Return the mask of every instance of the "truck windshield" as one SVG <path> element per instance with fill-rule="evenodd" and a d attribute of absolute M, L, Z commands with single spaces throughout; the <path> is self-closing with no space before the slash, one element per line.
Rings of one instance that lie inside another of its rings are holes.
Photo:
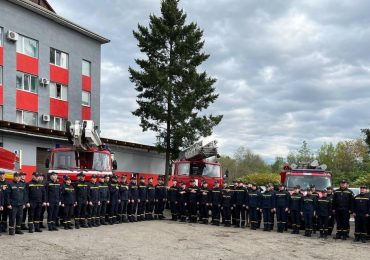
<path fill-rule="evenodd" d="M 98 152 L 64 151 L 53 152 L 53 169 L 83 170 L 104 171 L 110 171 L 110 158 L 108 154 Z"/>
<path fill-rule="evenodd" d="M 181 176 L 198 176 L 215 177 L 219 178 L 221 175 L 221 170 L 220 165 L 215 164 L 199 163 L 200 162 L 194 163 L 186 162 L 184 163 L 179 163 L 178 166 L 178 175 Z"/>
<path fill-rule="evenodd" d="M 297 185 L 300 185 L 301 189 L 303 189 L 307 188 L 311 185 L 315 185 L 316 189 L 317 190 L 321 191 L 325 189 L 330 186 L 331 186 L 331 180 L 329 177 L 325 176 L 314 176 L 305 175 L 301 176 L 287 176 L 285 184 L 287 188 L 292 189 Z"/>

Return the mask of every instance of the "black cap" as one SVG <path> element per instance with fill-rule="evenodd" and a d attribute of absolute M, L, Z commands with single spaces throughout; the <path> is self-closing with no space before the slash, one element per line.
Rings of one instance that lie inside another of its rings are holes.
<path fill-rule="evenodd" d="M 28 175 L 24 172 L 20 172 L 19 175 L 21 176 L 25 176 Z"/>
<path fill-rule="evenodd" d="M 300 185 L 297 185 L 293 188 L 296 189 L 300 189 Z"/>
<path fill-rule="evenodd" d="M 312 191 L 311 188 L 307 188 L 306 191 L 309 192 L 307 191 Z"/>
<path fill-rule="evenodd" d="M 310 188 L 315 188 L 315 186 L 316 185 L 312 184 L 311 183 Z"/>
<path fill-rule="evenodd" d="M 195 179 L 191 179 L 190 182 L 190 183 L 194 183 L 195 181 Z"/>
<path fill-rule="evenodd" d="M 325 189 L 327 190 L 332 190 L 332 187 L 330 186 Z"/>
<path fill-rule="evenodd" d="M 362 185 L 361 187 L 360 185 L 360 189 L 367 189 L 367 186 L 366 185 Z"/>
<path fill-rule="evenodd" d="M 129 179 L 132 180 L 136 180 L 136 178 L 137 177 L 133 176 Z"/>
<path fill-rule="evenodd" d="M 172 180 L 177 182 L 177 179 L 175 178 Z"/>
<path fill-rule="evenodd" d="M 215 184 L 219 184 L 219 181 L 217 180 L 213 183 Z"/>
<path fill-rule="evenodd" d="M 184 182 L 180 182 L 180 185 L 185 185 L 185 183 Z"/>
<path fill-rule="evenodd" d="M 343 180 L 340 181 L 340 183 L 347 183 L 348 185 L 348 181 L 343 179 Z"/>
<path fill-rule="evenodd" d="M 77 174 L 78 177 L 83 176 L 85 175 L 83 174 L 85 173 L 81 172 Z"/>
<path fill-rule="evenodd" d="M 90 177 L 93 178 L 97 178 L 97 176 L 98 175 L 94 174 Z"/>
<path fill-rule="evenodd" d="M 112 179 L 118 179 L 118 176 L 114 174 L 112 175 Z"/>
<path fill-rule="evenodd" d="M 0 175 L 4 175 L 5 173 L 6 172 L 0 171 Z"/>
<path fill-rule="evenodd" d="M 110 175 L 105 175 L 104 178 L 107 178 L 108 177 L 109 179 Z"/>
<path fill-rule="evenodd" d="M 57 174 L 56 172 L 52 172 L 51 171 L 50 176 L 54 175 L 58 175 Z"/>
<path fill-rule="evenodd" d="M 284 187 L 284 184 L 281 183 L 277 186 L 281 187 Z"/>
<path fill-rule="evenodd" d="M 153 180 L 153 177 L 149 177 L 148 180 Z"/>
<path fill-rule="evenodd" d="M 41 175 L 37 172 L 33 172 L 32 176 L 33 176 L 37 177 Z"/>
<path fill-rule="evenodd" d="M 146 177 L 142 176 L 141 175 L 140 180 L 145 180 L 145 178 Z"/>
<path fill-rule="evenodd" d="M 127 178 L 127 175 L 122 175 L 121 178 Z"/>
<path fill-rule="evenodd" d="M 21 175 L 17 172 L 15 172 L 13 176 L 15 177 L 19 177 Z"/>
<path fill-rule="evenodd" d="M 206 180 L 202 180 L 202 184 L 206 184 L 208 182 Z"/>
<path fill-rule="evenodd" d="M 65 181 L 70 180 L 72 179 L 68 176 L 66 175 L 64 176 L 63 177 L 63 178 Z"/>

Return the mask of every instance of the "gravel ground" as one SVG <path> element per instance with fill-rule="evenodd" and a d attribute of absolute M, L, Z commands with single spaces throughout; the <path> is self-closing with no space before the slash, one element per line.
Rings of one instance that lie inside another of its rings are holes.
<path fill-rule="evenodd" d="M 248 229 L 242 229 L 219 227 L 208 225 L 181 223 L 164 220 L 162 221 L 149 221 L 134 223 L 128 223 L 110 226 L 103 226 L 96 228 L 54 232 L 45 231 L 41 233 L 18 235 L 14 237 L 3 234 L 0 238 L 0 251 L 1 259 L 118 259 L 245 259 L 339 259 L 367 259 L 370 249 L 370 244 L 354 243 L 350 240 L 344 241 L 337 241 L 331 238 L 325 241 L 316 237 L 306 238 L 302 235 L 280 234 L 274 232 L 252 231 Z"/>

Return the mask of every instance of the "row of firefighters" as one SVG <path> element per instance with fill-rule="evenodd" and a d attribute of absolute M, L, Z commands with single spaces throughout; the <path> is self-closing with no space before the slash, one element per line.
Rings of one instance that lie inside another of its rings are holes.
<path fill-rule="evenodd" d="M 172 186 L 168 187 L 164 185 L 164 179 L 158 178 L 158 185 L 154 186 L 152 177 L 146 180 L 142 176 L 138 185 L 134 176 L 129 183 L 123 175 L 119 181 L 117 176 L 92 176 L 91 181 L 85 183 L 85 177 L 83 173 L 78 174 L 78 180 L 73 184 L 67 175 L 64 179 L 64 183 L 60 184 L 56 173 L 50 174 L 50 181 L 44 183 L 42 174 L 34 173 L 32 180 L 28 184 L 24 180 L 24 174 L 15 173 L 13 181 L 9 182 L 5 180 L 4 174 L 0 172 L 0 210 L 1 232 L 7 232 L 9 218 L 9 235 L 23 234 L 22 229 L 28 229 L 30 233 L 41 232 L 45 208 L 47 212 L 47 224 L 50 231 L 58 230 L 57 225 L 60 219 L 66 229 L 72 229 L 72 221 L 74 217 L 74 228 L 96 226 L 165 218 L 163 214 L 167 202 L 174 221 L 178 220 L 182 222 L 201 223 L 208 224 L 210 210 L 212 224 L 239 227 L 244 228 L 249 225 L 252 230 L 259 229 L 263 219 L 263 231 L 273 231 L 275 215 L 277 224 L 277 231 L 283 233 L 290 225 L 294 234 L 298 234 L 301 228 L 305 228 L 305 236 L 310 236 L 320 230 L 320 237 L 325 238 L 333 232 L 335 220 L 337 224 L 335 238 L 345 240 L 349 237 L 350 225 L 349 220 L 352 212 L 355 218 L 355 241 L 365 242 L 370 236 L 370 196 L 368 188 L 362 185 L 360 194 L 354 197 L 353 193 L 348 188 L 348 182 L 344 180 L 340 182 L 340 188 L 334 191 L 329 186 L 320 197 L 314 186 L 307 189 L 305 196 L 298 185 L 291 195 L 281 183 L 276 191 L 273 185 L 268 184 L 264 192 L 254 184 L 244 185 L 242 181 L 236 181 L 233 186 L 220 187 L 216 180 L 213 189 L 208 188 L 207 182 L 203 181 L 200 187 L 192 179 L 189 187 L 174 180 Z M 24 225 L 28 215 L 28 228 Z"/>

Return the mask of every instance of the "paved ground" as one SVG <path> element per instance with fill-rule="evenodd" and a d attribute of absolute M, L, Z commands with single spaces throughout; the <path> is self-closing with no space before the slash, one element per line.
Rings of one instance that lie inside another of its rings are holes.
<path fill-rule="evenodd" d="M 225 259 L 349 259 L 368 259 L 370 252 L 370 243 L 364 244 L 353 243 L 352 240 L 342 241 L 336 241 L 330 238 L 326 241 L 316 238 L 306 238 L 301 235 L 281 234 L 274 232 L 252 231 L 248 229 L 242 229 L 219 227 L 207 225 L 173 222 L 165 220 L 122 224 L 96 228 L 54 232 L 45 231 L 40 234 L 26 234 L 13 237 L 3 234 L 0 238 L 0 251 L 1 259 L 99 259 Z"/>

